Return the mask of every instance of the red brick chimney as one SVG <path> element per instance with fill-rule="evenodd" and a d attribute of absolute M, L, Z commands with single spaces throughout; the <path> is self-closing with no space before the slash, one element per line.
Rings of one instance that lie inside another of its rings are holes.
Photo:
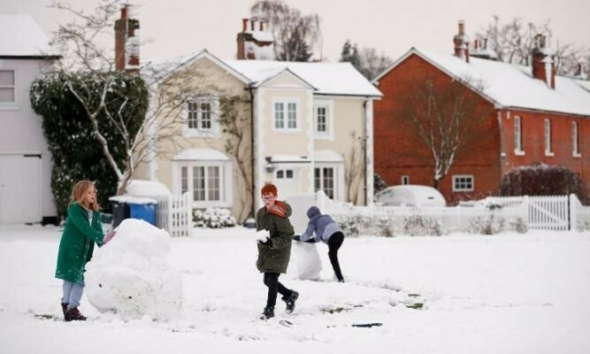
<path fill-rule="evenodd" d="M 550 88 L 555 88 L 555 64 L 553 58 L 553 52 L 547 42 L 546 37 L 542 34 L 537 34 L 535 37 L 535 46 L 532 51 L 532 73 L 534 78 L 544 81 Z"/>
<path fill-rule="evenodd" d="M 272 34 L 267 31 L 264 20 L 256 18 L 244 18 L 242 21 L 242 31 L 237 34 L 237 60 L 273 60 L 274 56 L 273 41 Z M 259 29 L 257 28 L 256 23 L 259 22 Z"/>
<path fill-rule="evenodd" d="M 458 23 L 458 34 L 455 35 L 453 39 L 455 56 L 459 57 L 469 63 L 469 45 L 470 41 L 469 37 L 465 33 L 465 23 L 461 19 Z"/>
<path fill-rule="evenodd" d="M 139 50 L 140 45 L 139 38 L 139 20 L 132 18 L 132 5 L 126 3 L 121 9 L 121 15 L 120 19 L 116 20 L 114 25 L 115 35 L 115 67 L 117 71 L 139 72 L 139 59 L 140 61 Z"/>

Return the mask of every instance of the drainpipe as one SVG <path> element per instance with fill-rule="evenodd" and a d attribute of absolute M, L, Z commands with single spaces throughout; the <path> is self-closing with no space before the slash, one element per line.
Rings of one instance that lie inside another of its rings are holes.
<path fill-rule="evenodd" d="M 254 129 L 255 126 L 254 121 L 254 96 L 253 89 L 252 85 L 248 85 L 248 90 L 250 94 L 250 104 L 251 126 L 251 171 L 252 175 L 251 180 L 252 185 L 251 206 L 251 216 L 253 219 L 256 211 L 255 206 L 256 187 L 255 178 L 255 160 Z"/>

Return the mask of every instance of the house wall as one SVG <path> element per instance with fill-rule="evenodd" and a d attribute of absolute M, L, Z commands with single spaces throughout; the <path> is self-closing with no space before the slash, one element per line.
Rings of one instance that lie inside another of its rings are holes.
<path fill-rule="evenodd" d="M 590 186 L 590 117 L 572 116 L 557 114 L 519 110 L 501 110 L 500 115 L 502 122 L 506 158 L 502 166 L 503 174 L 516 167 L 541 163 L 566 167 L 578 173 L 587 186 Z M 544 128 L 544 120 L 548 118 L 551 122 L 552 142 L 552 155 L 545 155 Z M 520 117 L 522 134 L 522 152 L 515 151 L 514 134 L 514 117 Z M 580 155 L 574 157 L 572 145 L 572 124 L 575 120 L 578 125 L 578 139 Z"/>
<path fill-rule="evenodd" d="M 244 187 L 244 182 L 239 173 L 237 164 L 226 151 L 224 145 L 228 135 L 222 132 L 218 137 L 185 136 L 183 132 L 185 123 L 172 125 L 171 130 L 174 138 L 161 139 L 157 142 L 159 151 L 166 152 L 155 158 L 156 179 L 167 186 L 174 193 L 180 193 L 179 177 L 175 175 L 173 157 L 185 149 L 212 149 L 222 152 L 232 160 L 232 206 L 231 211 L 233 215 L 239 215 L 244 204 L 250 205 L 250 195 Z M 208 93 L 217 92 L 221 95 L 231 96 L 235 95 L 244 96 L 244 99 L 249 100 L 249 95 L 244 84 L 234 76 L 223 69 L 205 57 L 195 61 L 184 70 L 182 77 L 191 77 L 190 84 L 199 88 L 199 92 Z M 249 161 L 251 141 L 250 128 L 250 115 L 249 104 L 243 103 L 240 112 L 247 121 L 246 125 L 243 150 L 246 154 L 243 160 L 248 161 L 246 168 L 248 172 L 252 170 Z M 149 164 L 142 164 L 136 171 L 133 178 L 149 179 Z M 187 115 L 179 107 L 175 114 Z M 178 83 L 178 87 L 188 87 L 183 83 Z"/>
<path fill-rule="evenodd" d="M 16 70 L 16 104 L 0 104 L 0 154 L 8 155 L 41 154 L 41 161 L 40 176 L 22 176 L 33 183 L 41 183 L 39 189 L 41 193 L 32 200 L 28 201 L 20 198 L 9 203 L 40 203 L 41 214 L 38 219 L 26 221 L 30 222 L 41 222 L 43 218 L 53 218 L 57 216 L 51 189 L 52 158 L 43 135 L 42 124 L 42 118 L 34 113 L 30 104 L 29 91 L 32 82 L 44 72 L 51 69 L 51 62 L 44 60 L 16 60 L 0 59 L 0 69 Z"/>
<path fill-rule="evenodd" d="M 345 184 L 345 197 L 346 201 L 356 201 L 358 205 L 365 205 L 365 170 L 367 163 L 365 157 L 365 152 L 361 149 L 360 139 L 365 138 L 365 111 L 363 98 L 341 97 L 328 98 L 320 96 L 316 99 L 324 101 L 332 101 L 334 110 L 333 115 L 334 132 L 333 139 L 324 139 L 314 138 L 314 150 L 322 150 L 326 149 L 331 150 L 343 156 L 346 169 L 351 168 L 352 155 L 355 155 L 356 162 L 353 168 L 357 171 L 358 176 L 352 186 Z M 354 132 L 355 138 L 352 137 Z"/>
<path fill-rule="evenodd" d="M 389 185 L 400 185 L 402 176 L 407 175 L 410 179 L 410 184 L 433 185 L 434 162 L 430 152 L 399 112 L 404 105 L 403 98 L 406 92 L 419 81 L 425 82 L 425 78 L 432 78 L 439 88 L 451 84 L 451 78 L 421 58 L 416 55 L 410 55 L 407 59 L 392 70 L 379 80 L 378 88 L 384 95 L 383 99 L 374 103 L 374 133 L 375 171 Z M 497 116 L 492 105 L 480 96 L 465 87 L 465 95 L 476 103 L 478 112 L 482 113 L 485 122 L 476 133 L 477 138 L 466 151 L 456 156 L 455 161 L 448 174 L 440 181 L 439 189 L 449 204 L 454 204 L 461 200 L 484 197 L 497 191 L 501 180 L 500 155 L 500 136 Z M 453 192 L 452 183 L 452 175 L 472 175 L 474 179 L 474 190 L 470 192 Z"/>

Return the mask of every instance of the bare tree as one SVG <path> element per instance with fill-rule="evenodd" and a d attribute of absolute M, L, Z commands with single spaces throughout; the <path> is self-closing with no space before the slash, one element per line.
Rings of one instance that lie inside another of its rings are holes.
<path fill-rule="evenodd" d="M 494 16 L 493 22 L 488 25 L 487 29 L 476 34 L 477 37 L 487 38 L 492 48 L 496 53 L 499 61 L 523 65 L 527 66 L 531 64 L 531 54 L 535 44 L 534 39 L 535 35 L 539 33 L 547 34 L 551 41 L 552 31 L 549 20 L 539 24 L 535 24 L 530 22 L 525 24 L 521 18 L 514 18 L 505 24 L 501 21 L 499 16 Z M 564 42 L 560 43 L 556 41 L 553 44 L 555 52 L 556 68 L 559 75 L 574 75 L 577 67 L 577 63 L 584 62 L 590 65 L 590 49 L 587 47 L 576 46 L 570 43 Z"/>
<path fill-rule="evenodd" d="M 345 183 L 347 190 L 348 201 L 358 205 L 359 190 L 366 165 L 364 158 L 366 151 L 366 139 L 358 135 L 355 131 L 350 131 L 350 137 L 352 141 L 350 145 L 351 146 L 349 154 L 345 157 L 345 174 L 344 172 Z"/>
<path fill-rule="evenodd" d="M 425 78 L 411 83 L 398 98 L 399 105 L 395 113 L 401 123 L 409 127 L 409 131 L 414 134 L 426 149 L 422 149 L 411 152 L 415 157 L 424 161 L 433 167 L 433 187 L 438 189 L 440 181 L 446 176 L 455 162 L 458 155 L 473 147 L 476 142 L 480 142 L 487 136 L 484 125 L 493 113 L 493 109 L 483 108 L 479 106 L 474 94 L 484 90 L 483 84 L 469 78 L 447 82 L 436 81 L 430 78 Z M 419 150 L 425 151 L 425 155 L 419 155 Z"/>
<path fill-rule="evenodd" d="M 238 168 L 238 174 L 234 175 L 238 185 L 243 187 L 243 191 L 238 193 L 242 208 L 238 213 L 238 221 L 242 222 L 248 217 L 253 215 L 252 204 L 253 189 L 251 172 L 253 163 L 249 138 L 251 133 L 249 125 L 251 121 L 245 112 L 249 102 L 247 98 L 240 96 L 226 96 L 221 99 L 220 106 L 220 122 L 223 128 L 223 132 L 227 134 L 224 149 L 233 159 L 235 164 Z"/>
<path fill-rule="evenodd" d="M 142 76 L 145 80 L 150 97 L 149 109 L 137 133 L 132 133 L 128 128 L 128 121 L 122 112 L 129 101 L 129 97 L 120 97 L 119 104 L 114 106 L 106 101 L 108 92 L 116 92 L 116 81 L 117 75 L 114 70 L 114 51 L 100 47 L 98 38 L 105 35 L 113 37 L 111 32 L 115 21 L 123 4 L 123 0 L 102 0 L 90 15 L 74 8 L 71 5 L 59 2 L 52 3 L 52 7 L 70 13 L 76 19 L 66 24 L 60 24 L 52 42 L 56 46 L 64 53 L 64 59 L 58 65 L 57 70 L 69 74 L 70 80 L 66 86 L 82 105 L 93 129 L 94 136 L 102 148 L 106 159 L 119 181 L 117 194 L 123 193 L 136 168 L 141 164 L 151 161 L 159 155 L 170 153 L 178 146 L 176 137 L 178 129 L 177 125 L 184 119 L 182 108 L 194 98 L 198 78 L 190 77 L 176 70 L 181 63 L 170 62 L 152 63 L 142 70 Z M 79 89 L 80 85 L 74 85 L 77 72 L 89 73 L 101 89 L 96 93 Z M 116 128 L 120 136 L 107 138 L 100 129 L 99 120 L 101 116 L 106 116 Z M 124 161 L 116 161 L 111 152 L 114 139 L 124 142 L 126 157 Z M 160 149 L 157 144 L 158 140 L 167 140 L 173 148 L 166 150 Z"/>
<path fill-rule="evenodd" d="M 349 62 L 364 76 L 369 80 L 371 80 L 384 70 L 390 66 L 393 62 L 391 58 L 383 54 L 378 54 L 375 48 L 366 47 L 359 49 L 357 43 L 353 44 L 348 39 L 343 46 L 341 54 L 340 62 Z"/>
<path fill-rule="evenodd" d="M 297 9 L 289 7 L 283 0 L 262 0 L 257 2 L 252 6 L 251 11 L 253 17 L 261 19 L 269 23 L 274 40 L 275 59 L 282 61 L 309 61 L 313 55 L 315 50 L 321 51 L 321 41 L 320 18 L 317 14 L 304 15 Z"/>

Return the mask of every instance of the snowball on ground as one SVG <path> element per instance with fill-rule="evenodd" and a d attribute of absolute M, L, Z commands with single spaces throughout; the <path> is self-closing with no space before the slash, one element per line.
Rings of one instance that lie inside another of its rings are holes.
<path fill-rule="evenodd" d="M 101 312 L 113 312 L 119 314 L 125 320 L 142 318 L 148 316 L 155 320 L 168 320 L 177 316 L 182 308 L 183 298 L 182 278 L 179 273 L 171 268 L 168 261 L 168 255 L 170 251 L 170 235 L 165 231 L 157 228 L 142 220 L 134 219 L 126 219 L 117 228 L 115 237 L 108 243 L 95 251 L 93 258 L 87 265 L 85 274 L 86 294 L 89 302 Z"/>

